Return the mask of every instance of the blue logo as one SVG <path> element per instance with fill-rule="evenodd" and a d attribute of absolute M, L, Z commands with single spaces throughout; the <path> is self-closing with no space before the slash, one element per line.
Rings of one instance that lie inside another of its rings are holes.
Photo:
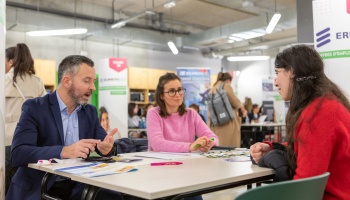
<path fill-rule="evenodd" d="M 317 48 L 321 47 L 326 44 L 330 42 L 331 42 L 330 37 L 330 29 L 329 27 L 325 29 L 320 31 L 317 33 L 316 34 L 317 39 L 316 40 L 317 44 Z"/>

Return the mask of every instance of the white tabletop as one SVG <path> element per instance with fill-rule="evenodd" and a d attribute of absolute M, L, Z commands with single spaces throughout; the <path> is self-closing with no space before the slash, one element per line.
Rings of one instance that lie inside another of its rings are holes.
<path fill-rule="evenodd" d="M 166 160 L 144 158 L 143 164 L 138 166 L 138 171 L 125 173 L 92 178 L 87 178 L 75 175 L 54 171 L 53 168 L 69 166 L 64 164 L 55 164 L 40 167 L 30 163 L 29 167 L 48 172 L 65 176 L 70 178 L 76 181 L 113 190 L 132 195 L 148 199 L 152 199 L 159 198 L 214 186 L 260 177 L 274 174 L 273 169 L 261 168 L 248 162 L 228 162 L 221 158 L 207 158 L 203 156 L 198 156 L 191 159 L 180 159 L 171 161 L 182 161 L 183 165 L 159 166 L 152 166 L 144 163 L 157 162 L 162 162 Z M 125 156 L 131 156 L 138 153 L 131 154 L 122 154 Z"/>

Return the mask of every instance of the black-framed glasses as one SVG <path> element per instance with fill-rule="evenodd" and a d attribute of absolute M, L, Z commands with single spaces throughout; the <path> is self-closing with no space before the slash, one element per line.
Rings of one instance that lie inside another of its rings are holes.
<path fill-rule="evenodd" d="M 169 93 L 167 94 L 171 97 L 174 97 L 176 95 L 176 91 L 179 95 L 181 95 L 185 94 L 186 90 L 185 88 L 180 88 L 176 90 L 174 89 L 170 89 L 166 92 L 162 92 L 165 93 Z"/>

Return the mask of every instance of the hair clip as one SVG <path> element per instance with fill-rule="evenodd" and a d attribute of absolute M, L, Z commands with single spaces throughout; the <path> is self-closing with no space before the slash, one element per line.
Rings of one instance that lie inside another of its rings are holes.
<path fill-rule="evenodd" d="M 307 80 L 311 80 L 316 78 L 316 76 L 306 76 L 304 77 L 296 78 L 296 81 L 299 82 Z"/>

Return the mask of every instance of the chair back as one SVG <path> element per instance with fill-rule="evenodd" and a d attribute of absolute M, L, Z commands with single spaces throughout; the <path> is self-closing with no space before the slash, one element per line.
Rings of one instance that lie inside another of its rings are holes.
<path fill-rule="evenodd" d="M 251 189 L 237 196 L 235 200 L 259 200 L 257 199 L 266 200 L 274 200 L 278 199 L 289 200 L 322 200 L 327 181 L 330 174 L 329 172 L 324 173 L 324 174 L 307 178 L 297 180 L 293 180 L 275 183 Z"/>

